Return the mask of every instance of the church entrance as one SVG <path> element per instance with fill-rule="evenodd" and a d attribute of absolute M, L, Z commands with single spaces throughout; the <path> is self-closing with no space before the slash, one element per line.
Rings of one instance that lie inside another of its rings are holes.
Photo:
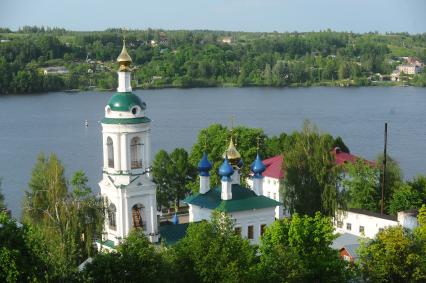
<path fill-rule="evenodd" d="M 132 208 L 132 218 L 133 228 L 138 228 L 143 229 L 145 228 L 144 217 L 144 207 L 142 204 L 138 203 L 139 204 L 135 204 Z"/>

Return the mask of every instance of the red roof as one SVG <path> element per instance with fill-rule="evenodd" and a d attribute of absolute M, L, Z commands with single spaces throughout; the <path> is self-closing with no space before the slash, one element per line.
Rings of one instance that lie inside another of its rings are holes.
<path fill-rule="evenodd" d="M 283 163 L 283 155 L 279 155 L 263 160 L 264 165 L 266 166 L 266 170 L 261 174 L 266 177 L 277 178 L 275 179 L 280 179 L 284 177 L 284 172 L 282 171 Z M 332 150 L 335 156 L 336 165 L 341 165 L 349 162 L 354 163 L 361 158 L 352 154 L 343 152 L 340 149 L 336 148 Z M 365 160 L 366 163 L 372 165 L 370 166 L 375 166 L 375 163 L 371 161 Z"/>
<path fill-rule="evenodd" d="M 340 165 L 348 163 L 355 163 L 360 157 L 341 151 L 340 148 L 336 147 L 332 151 L 335 156 L 335 160 L 337 165 Z M 375 166 L 375 162 L 374 162 L 367 160 L 364 159 L 365 162 L 371 166 Z"/>
<path fill-rule="evenodd" d="M 284 177 L 284 174 L 282 170 L 283 159 L 283 155 L 279 155 L 263 160 L 264 165 L 266 166 L 266 170 L 264 171 L 262 175 L 266 177 L 277 178 L 275 179 L 280 179 Z"/>

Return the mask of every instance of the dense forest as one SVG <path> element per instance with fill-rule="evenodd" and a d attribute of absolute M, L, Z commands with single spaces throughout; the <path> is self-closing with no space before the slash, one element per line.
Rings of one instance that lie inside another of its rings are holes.
<path fill-rule="evenodd" d="M 401 82 L 388 82 L 390 73 L 399 65 L 404 63 L 403 57 L 412 56 L 426 63 L 426 34 L 411 35 L 406 33 L 390 34 L 367 33 L 361 34 L 328 31 L 300 33 L 256 33 L 215 31 L 155 30 L 126 30 L 126 39 L 129 52 L 133 59 L 134 72 L 132 84 L 137 88 L 179 87 L 244 86 L 302 86 L 321 85 L 330 86 L 391 85 L 400 84 L 420 86 L 426 86 L 426 72 L 403 78 Z M 0 93 L 30 93 L 48 91 L 78 89 L 112 89 L 116 87 L 115 60 L 122 47 L 123 32 L 117 28 L 98 32 L 77 32 L 56 28 L 32 27 L 24 27 L 14 32 L 6 28 L 0 28 Z M 58 75 L 43 75 L 44 68 L 64 66 L 68 72 Z"/>

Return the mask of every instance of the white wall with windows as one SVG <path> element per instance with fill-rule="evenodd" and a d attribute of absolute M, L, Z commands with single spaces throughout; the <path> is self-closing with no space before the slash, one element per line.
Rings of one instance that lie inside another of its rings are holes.
<path fill-rule="evenodd" d="M 351 209 L 340 214 L 342 215 L 336 218 L 334 223 L 337 233 L 347 233 L 362 237 L 374 238 L 379 231 L 388 227 L 400 225 L 409 229 L 414 229 L 418 225 L 416 217 L 413 213 L 403 212 L 399 212 L 397 217 L 386 215 L 382 215 L 373 212 L 356 209 Z"/>
<path fill-rule="evenodd" d="M 263 179 L 263 186 L 262 195 L 263 195 L 270 198 L 280 202 L 283 202 L 283 197 L 280 191 L 280 180 L 275 178 L 267 177 L 265 176 Z M 284 215 L 287 215 L 284 210 L 283 206 L 277 206 L 275 210 L 275 218 L 279 219 L 283 218 Z M 253 188 L 253 181 L 251 178 L 247 178 L 246 181 L 249 188 Z"/>
<path fill-rule="evenodd" d="M 261 236 L 264 230 L 268 225 L 272 224 L 275 220 L 274 213 L 276 208 L 272 207 L 271 208 L 255 209 L 244 211 L 233 212 L 229 214 L 235 222 L 235 232 L 245 238 L 249 239 L 252 244 L 258 244 Z M 196 222 L 204 220 L 210 220 L 213 210 L 205 208 L 189 204 L 189 222 Z"/>

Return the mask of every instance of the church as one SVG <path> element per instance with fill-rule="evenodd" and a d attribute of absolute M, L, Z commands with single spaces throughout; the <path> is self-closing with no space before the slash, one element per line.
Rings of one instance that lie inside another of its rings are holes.
<path fill-rule="evenodd" d="M 127 51 L 125 41 L 123 41 L 123 48 L 117 59 L 119 67 L 118 72 L 118 84 L 117 93 L 112 96 L 105 107 L 105 116 L 102 120 L 103 162 L 103 178 L 99 183 L 101 195 L 106 200 L 107 212 L 102 241 L 97 243 L 99 248 L 114 249 L 129 233 L 133 229 L 143 229 L 145 234 L 152 243 L 156 243 L 167 237 L 161 237 L 159 226 L 156 196 L 156 184 L 152 181 L 151 164 L 151 120 L 145 115 L 146 105 L 139 97 L 132 92 L 131 81 L 131 66 L 132 60 Z M 221 178 L 221 186 L 211 189 L 209 172 L 212 167 L 205 152 L 199 164 L 200 189 L 198 193 L 187 197 L 184 201 L 189 205 L 189 222 L 197 222 L 210 219 L 211 213 L 215 210 L 228 213 L 235 221 L 235 232 L 248 239 L 253 243 L 257 243 L 265 228 L 275 220 L 275 210 L 283 204 L 262 194 L 264 164 L 258 154 L 251 167 L 253 174 L 253 189 L 244 187 L 240 184 L 241 178 L 240 170 L 243 163 L 240 155 L 235 146 L 231 134 L 230 145 L 223 155 L 224 160 L 219 170 Z"/>

